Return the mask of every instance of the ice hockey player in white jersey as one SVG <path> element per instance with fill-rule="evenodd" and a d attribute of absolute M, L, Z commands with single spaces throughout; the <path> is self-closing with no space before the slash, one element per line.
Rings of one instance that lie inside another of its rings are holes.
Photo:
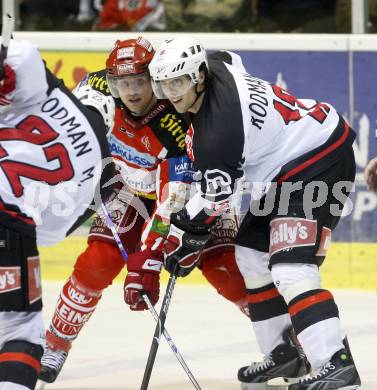
<path fill-rule="evenodd" d="M 101 192 L 100 185 L 114 174 L 112 162 L 103 169 L 103 162 L 110 159 L 106 134 L 105 118 L 99 113 L 107 103 L 102 99 L 101 107 L 93 108 L 100 103 L 95 98 L 91 108 L 85 106 L 58 80 L 46 68 L 35 46 L 31 42 L 11 40 L 3 67 L 3 76 L 0 82 L 0 388 L 8 390 L 34 389 L 40 367 L 40 359 L 43 353 L 44 329 L 41 312 L 42 308 L 40 270 L 37 244 L 51 245 L 60 241 L 91 213 L 90 206 L 95 196 Z M 111 99 L 107 108 L 111 111 Z"/>
<path fill-rule="evenodd" d="M 185 140 L 188 125 L 184 116 L 179 114 L 167 100 L 157 100 L 151 87 L 148 66 L 154 55 L 152 44 L 143 37 L 115 41 L 106 61 L 106 68 L 88 74 L 74 91 L 96 91 L 112 98 L 116 103 L 114 125 L 108 137 L 111 153 L 120 172 L 112 180 L 117 182 L 113 193 L 104 203 L 114 224 L 128 256 L 127 264 L 128 270 L 124 286 L 124 297 L 131 310 L 139 311 L 146 310 L 147 306 L 141 296 L 141 292 L 147 294 L 152 304 L 156 304 L 159 298 L 163 242 L 168 229 L 170 213 L 180 209 L 188 199 L 193 175 L 192 164 L 186 155 Z M 70 276 L 62 286 L 46 336 L 46 347 L 41 362 L 40 387 L 56 381 L 69 355 L 69 351 L 85 328 L 101 301 L 106 289 L 125 266 L 125 261 L 106 219 L 100 211 L 94 219 L 88 235 L 88 245 L 77 258 Z M 233 244 L 239 225 L 234 215 L 228 213 L 223 215 L 213 230 L 211 238 L 202 254 L 199 267 L 203 275 L 222 296 L 236 304 L 242 310 L 246 307 L 246 290 L 243 279 L 236 265 Z M 149 263 L 157 265 L 150 268 Z"/>
<path fill-rule="evenodd" d="M 208 238 L 211 225 L 234 200 L 239 191 L 249 193 L 253 201 L 237 235 L 236 258 L 247 288 L 250 313 L 257 340 L 265 359 L 240 369 L 237 376 L 245 389 L 262 389 L 269 379 L 276 377 L 297 377 L 306 372 L 299 353 L 291 343 L 286 343 L 285 330 L 292 324 L 305 353 L 316 375 L 289 386 L 289 390 L 358 389 L 361 383 L 346 339 L 342 339 L 338 309 L 332 294 L 321 286 L 319 268 L 325 257 L 332 231 L 336 226 L 355 177 L 355 162 L 352 144 L 356 134 L 330 104 L 298 99 L 286 90 L 248 74 L 239 56 L 231 52 L 216 52 L 208 56 L 200 42 L 187 36 L 166 41 L 158 50 L 149 67 L 155 91 L 159 97 L 167 97 L 179 112 L 192 112 L 192 121 L 186 140 L 189 155 L 202 175 L 201 192 L 191 198 L 183 210 L 171 216 L 171 224 L 166 246 L 165 267 L 170 273 L 179 264 L 178 275 L 188 274 L 196 265 L 195 253 L 199 253 Z"/>

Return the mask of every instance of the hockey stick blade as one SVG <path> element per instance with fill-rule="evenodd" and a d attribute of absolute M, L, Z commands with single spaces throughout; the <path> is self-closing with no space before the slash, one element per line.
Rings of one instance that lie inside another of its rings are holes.
<path fill-rule="evenodd" d="M 171 348 L 178 361 L 181 365 L 196 389 L 201 390 L 200 386 L 191 372 L 182 356 L 179 352 L 173 340 L 170 336 L 165 328 L 163 330 L 163 334 L 167 342 Z M 109 227 L 112 232 L 114 238 L 125 262 L 127 262 L 128 258 L 127 252 L 122 243 L 118 233 L 115 225 L 104 203 L 102 203 L 101 208 L 105 218 L 107 226 Z M 151 303 L 147 295 L 143 293 L 143 298 L 147 305 L 150 313 L 157 323 L 159 321 L 159 317 L 155 309 Z M 159 343 L 159 339 L 155 341 Z M 42 388 L 37 390 L 42 390 Z"/>
<path fill-rule="evenodd" d="M 35 390 L 44 390 L 45 387 L 47 383 L 43 381 L 39 380 L 38 380 L 36 385 Z"/>
<path fill-rule="evenodd" d="M 176 345 L 171 337 L 165 327 L 162 332 L 165 339 L 169 346 L 184 370 L 188 376 L 193 385 L 197 390 L 201 390 L 201 388 L 191 371 L 187 365 L 184 359 L 180 353 Z M 159 320 L 159 316 L 148 297 L 146 294 L 143 294 L 143 298 L 147 305 L 149 310 L 157 323 Z"/>
<path fill-rule="evenodd" d="M 178 265 L 176 265 L 174 272 L 170 275 L 163 300 L 160 312 L 158 317 L 156 326 L 152 341 L 150 350 L 144 373 L 142 382 L 140 390 L 147 390 L 157 353 L 162 332 L 163 332 L 168 310 L 175 285 L 177 277 L 176 273 Z"/>

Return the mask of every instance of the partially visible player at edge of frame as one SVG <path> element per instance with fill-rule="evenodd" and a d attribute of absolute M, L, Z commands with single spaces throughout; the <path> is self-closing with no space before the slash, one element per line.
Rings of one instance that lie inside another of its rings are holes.
<path fill-rule="evenodd" d="M 159 276 L 162 263 L 162 242 L 168 230 L 170 213 L 181 209 L 189 197 L 193 171 L 192 164 L 186 155 L 185 138 L 187 129 L 186 118 L 179 114 L 167 100 L 157 100 L 152 90 L 148 68 L 154 54 L 152 44 L 142 37 L 121 41 L 117 41 L 108 56 L 105 69 L 89 74 L 76 89 L 79 94 L 93 89 L 107 96 L 113 96 L 116 103 L 115 125 L 108 137 L 111 152 L 119 172 L 113 180 L 117 182 L 116 191 L 105 203 L 128 254 L 128 273 L 125 285 L 125 298 L 133 310 L 144 310 L 148 308 L 140 296 L 142 291 L 147 293 L 153 304 L 157 302 L 159 295 Z M 78 257 L 72 274 L 62 289 L 49 329 L 46 333 L 47 349 L 42 359 L 41 381 L 49 383 L 55 381 L 65 362 L 73 342 L 95 310 L 105 288 L 109 286 L 126 264 L 100 210 L 91 227 L 87 247 Z M 245 284 L 235 262 L 233 242 L 239 226 L 236 218 L 230 212 L 221 218 L 201 258 L 201 271 L 221 295 L 233 302 L 242 309 L 247 307 Z"/>
<path fill-rule="evenodd" d="M 111 161 L 106 135 L 107 130 L 105 123 L 112 119 L 114 107 L 112 100 L 101 99 L 101 107 L 96 109 L 97 98 L 87 107 L 74 96 L 45 66 L 36 47 L 30 42 L 10 39 L 3 75 L 0 86 L 0 277 L 2 281 L 0 293 L 0 388 L 10 390 L 34 389 L 40 369 L 40 361 L 44 347 L 44 326 L 42 318 L 42 298 L 39 257 L 37 245 L 52 245 L 64 239 L 66 235 L 82 223 L 93 212 L 88 207 L 103 189 L 98 187 L 114 175 L 114 167 Z M 107 105 L 110 118 L 101 115 L 103 104 Z M 103 170 L 102 162 L 107 165 Z"/>
<path fill-rule="evenodd" d="M 364 176 L 367 186 L 367 187 L 370 191 L 375 192 L 377 191 L 377 157 L 373 157 L 368 163 L 364 171 Z"/>
<path fill-rule="evenodd" d="M 186 275 L 196 266 L 193 252 L 200 253 L 200 244 L 194 251 L 186 241 L 204 243 L 218 214 L 229 207 L 240 185 L 268 210 L 264 215 L 251 206 L 241 225 L 236 241 L 236 259 L 248 289 L 250 314 L 258 343 L 265 359 L 240 369 L 237 376 L 246 389 L 263 388 L 263 383 L 276 376 L 295 377 L 302 373 L 297 354 L 284 339 L 285 329 L 292 325 L 313 370 L 313 375 L 288 386 L 289 390 L 359 389 L 360 381 L 346 338 L 342 339 L 338 309 L 332 294 L 321 286 L 319 267 L 324 260 L 332 231 L 336 226 L 355 177 L 355 160 L 352 145 L 356 134 L 331 105 L 310 99 L 298 99 L 287 91 L 249 74 L 244 67 L 240 56 L 232 52 L 220 51 L 207 56 L 204 47 L 196 40 L 188 36 L 165 41 L 158 50 L 149 67 L 155 94 L 161 98 L 168 98 L 179 112 L 191 112 L 192 120 L 188 133 L 188 153 L 198 171 L 202 174 L 201 191 L 194 195 L 180 212 L 172 214 L 170 229 L 166 241 L 164 266 L 170 272 L 179 264 L 178 275 Z"/>

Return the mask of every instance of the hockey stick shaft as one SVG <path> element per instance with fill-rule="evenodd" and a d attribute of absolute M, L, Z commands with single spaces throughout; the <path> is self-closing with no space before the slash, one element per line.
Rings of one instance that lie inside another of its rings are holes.
<path fill-rule="evenodd" d="M 147 390 L 149 383 L 154 364 L 158 349 L 162 332 L 163 332 L 168 310 L 169 308 L 177 277 L 176 274 L 177 268 L 177 264 L 173 272 L 170 276 L 166 289 L 158 319 L 153 337 L 151 346 L 143 377 L 142 384 L 140 390 Z"/>
<path fill-rule="evenodd" d="M 184 359 L 180 353 L 172 338 L 170 336 L 165 327 L 163 330 L 163 334 L 165 338 L 171 349 L 192 383 L 197 390 L 201 390 L 201 388 L 199 384 L 188 367 Z M 152 314 L 153 317 L 158 324 L 159 319 L 157 311 L 155 309 L 151 303 L 147 295 L 143 293 L 143 298 L 147 305 L 149 310 Z"/>
<path fill-rule="evenodd" d="M 196 380 L 178 349 L 176 345 L 165 328 L 163 330 L 163 334 L 166 340 L 174 354 L 188 376 L 194 386 L 197 390 L 201 390 L 200 386 Z M 128 255 L 122 243 L 114 223 L 111 218 L 104 203 L 102 203 L 101 207 L 105 217 L 107 225 L 112 232 L 113 236 L 122 255 L 126 263 L 128 259 Z M 147 305 L 150 312 L 157 323 L 159 322 L 159 317 L 155 309 L 151 303 L 147 295 L 143 293 L 143 298 Z"/>
<path fill-rule="evenodd" d="M 105 217 L 107 226 L 109 227 L 120 251 L 123 258 L 125 258 L 124 259 L 126 263 L 128 259 L 128 255 L 123 245 L 120 238 L 115 226 L 114 222 L 113 222 L 111 217 L 107 210 L 107 209 L 104 203 L 102 201 L 101 206 L 101 207 Z"/>
<path fill-rule="evenodd" d="M 3 80 L 4 74 L 4 62 L 7 56 L 8 48 L 14 27 L 14 18 L 9 14 L 4 14 L 2 18 L 1 44 L 0 53 L 0 81 Z"/>

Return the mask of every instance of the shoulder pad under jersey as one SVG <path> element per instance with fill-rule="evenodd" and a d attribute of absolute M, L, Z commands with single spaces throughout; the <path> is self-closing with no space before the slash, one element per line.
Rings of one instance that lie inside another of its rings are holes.
<path fill-rule="evenodd" d="M 156 114 L 152 116 L 148 122 L 148 126 L 152 129 L 154 133 L 161 143 L 167 150 L 166 158 L 171 157 L 180 156 L 186 154 L 185 138 L 189 125 L 189 119 L 188 117 L 177 112 L 171 104 L 167 101 L 159 101 L 156 106 L 156 108 L 160 106 L 164 108 L 161 110 L 156 110 Z M 154 109 L 150 112 L 153 113 Z"/>
<path fill-rule="evenodd" d="M 78 86 L 89 85 L 95 90 L 100 92 L 105 95 L 111 95 L 110 90 L 109 90 L 106 78 L 106 71 L 107 70 L 103 69 L 101 70 L 89 73 L 81 80 Z"/>

